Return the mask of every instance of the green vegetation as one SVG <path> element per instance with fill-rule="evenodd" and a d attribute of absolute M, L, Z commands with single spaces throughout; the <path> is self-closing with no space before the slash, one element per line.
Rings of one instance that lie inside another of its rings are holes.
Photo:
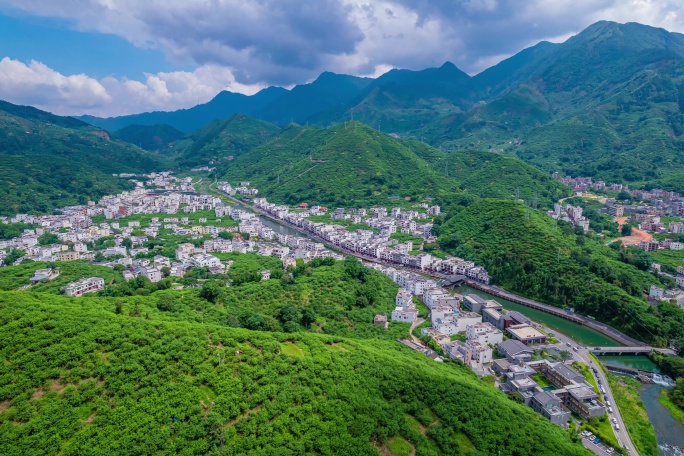
<path fill-rule="evenodd" d="M 651 456 L 658 456 L 659 453 L 654 429 L 648 418 L 645 408 L 637 392 L 642 386 L 639 382 L 628 377 L 619 377 L 608 373 L 607 378 L 616 403 L 631 439 L 640 455 Z"/>
<path fill-rule="evenodd" d="M 106 132 L 71 118 L 56 116 L 27 106 L 18 106 L 2 101 L 0 105 L 0 153 L 2 160 L 0 167 L 0 215 L 13 215 L 17 213 L 44 213 L 60 207 L 76 204 L 84 204 L 89 200 L 96 200 L 105 195 L 131 189 L 133 184 L 125 180 L 112 177 L 111 173 L 151 171 L 163 167 L 159 158 L 120 140 L 110 138 Z"/>
<path fill-rule="evenodd" d="M 660 284 L 659 279 L 645 271 L 651 265 L 648 256 L 638 249 L 621 247 L 618 243 L 608 247 L 599 240 L 576 233 L 570 225 L 555 222 L 544 213 L 526 209 L 524 205 L 510 201 L 492 200 L 480 200 L 464 208 L 458 208 L 444 217 L 439 217 L 433 230 L 437 232 L 441 249 L 484 265 L 495 283 L 520 294 L 561 307 L 572 306 L 579 313 L 592 316 L 633 336 L 661 347 L 667 346 L 670 339 L 682 340 L 684 332 L 684 311 L 675 305 L 664 302 L 652 307 L 645 300 L 642 295 L 653 284 Z"/>
<path fill-rule="evenodd" d="M 659 400 L 660 404 L 670 411 L 670 412 L 675 419 L 684 424 L 684 407 L 680 406 L 673 398 L 676 393 L 669 391 L 665 390 L 661 390 L 661 395 L 660 393 Z M 680 379 L 679 382 L 684 382 L 684 380 Z M 680 386 L 680 390 L 682 389 Z M 681 395 L 681 391 L 679 394 Z"/>
<path fill-rule="evenodd" d="M 626 451 L 618 443 L 613 432 L 612 425 L 607 415 L 603 415 L 599 417 L 593 417 L 587 422 L 582 423 L 579 430 L 588 430 L 601 439 L 602 442 L 615 449 L 617 453 L 626 454 Z"/>
<path fill-rule="evenodd" d="M 0 290 L 14 290 L 22 286 L 30 285 L 30 279 L 34 274 L 36 270 L 50 267 L 59 271 L 59 276 L 53 280 L 41 282 L 31 287 L 31 291 L 60 294 L 60 288 L 73 281 L 77 281 L 82 278 L 93 277 L 100 277 L 105 279 L 105 284 L 123 281 L 121 273 L 111 268 L 97 265 L 91 265 L 84 261 L 69 261 L 65 262 L 48 263 L 42 262 L 28 262 L 17 266 L 2 268 L 0 270 Z"/>
<path fill-rule="evenodd" d="M 453 454 L 454 441 L 474 455 L 558 455 L 585 455 L 590 454 L 561 430 L 526 407 L 516 404 L 454 364 L 439 364 L 392 341 L 341 340 L 323 334 L 256 332 L 178 318 L 159 319 L 163 312 L 145 314 L 142 306 L 153 297 L 137 297 L 141 312 L 128 313 L 130 301 L 121 310 L 113 300 L 96 297 L 71 298 L 31 292 L 1 292 L 0 301 L 0 454 L 30 454 L 37 448 L 48 454 L 102 454 L 115 452 L 169 454 L 337 453 L 373 455 L 382 445 L 400 453 L 409 445 L 422 455 Z M 428 403 L 437 421 L 423 434 L 406 421 L 407 413 L 421 420 Z"/>
<path fill-rule="evenodd" d="M 582 362 L 572 362 L 572 367 L 582 374 L 587 382 L 593 387 L 595 393 L 601 395 L 596 380 L 589 367 L 589 366 Z"/>
<path fill-rule="evenodd" d="M 169 125 L 163 124 L 151 125 L 153 126 L 139 125 L 129 125 L 115 132 L 114 136 L 139 147 L 146 150 L 153 151 L 161 150 L 169 144 L 182 138 L 185 134 Z"/>
<path fill-rule="evenodd" d="M 222 165 L 217 171 L 219 178 L 231 181 L 249 180 L 264 195 L 274 201 L 297 205 L 303 202 L 339 207 L 379 204 L 394 205 L 401 199 L 412 203 L 428 197 L 436 198 L 446 206 L 461 201 L 470 202 L 480 196 L 514 197 L 517 188 L 521 197 L 532 199 L 536 191 L 540 205 L 549 206 L 553 199 L 567 195 L 568 189 L 541 172 L 519 161 L 487 152 L 455 153 L 446 154 L 417 141 L 402 141 L 374 130 L 358 121 L 325 129 L 290 125 L 268 142 Z M 464 168 L 474 168 L 466 173 Z"/>
<path fill-rule="evenodd" d="M 236 114 L 225 120 L 216 120 L 197 130 L 181 140 L 173 143 L 168 150 L 178 154 L 178 162 L 181 167 L 188 167 L 202 165 L 208 165 L 212 162 L 217 163 L 225 163 L 229 156 L 236 157 L 262 144 L 278 133 L 279 129 L 271 124 L 253 119 L 242 114 Z"/>
<path fill-rule="evenodd" d="M 21 235 L 25 229 L 35 229 L 36 225 L 24 223 L 20 223 L 8 224 L 0 223 L 0 240 L 6 240 L 21 236 Z"/>
<path fill-rule="evenodd" d="M 548 381 L 544 375 L 539 372 L 538 372 L 534 375 L 533 379 L 540 387 L 544 388 L 545 387 L 552 386 L 552 383 Z"/>

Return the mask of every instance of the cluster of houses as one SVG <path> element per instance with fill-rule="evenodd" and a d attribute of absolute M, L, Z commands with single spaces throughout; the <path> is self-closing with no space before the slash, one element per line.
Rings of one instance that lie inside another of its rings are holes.
<path fill-rule="evenodd" d="M 678 305 L 684 310 L 684 290 L 680 288 L 675 288 L 667 289 L 652 284 L 649 290 L 648 300 L 652 301 L 669 301 Z M 680 266 L 677 270 L 676 283 L 677 281 L 678 286 L 684 288 L 684 266 Z"/>
<path fill-rule="evenodd" d="M 628 185 L 615 183 L 611 184 L 607 184 L 603 181 L 598 181 L 594 182 L 591 177 L 575 177 L 567 176 L 561 177 L 559 173 L 556 172 L 552 174 L 552 178 L 553 178 L 571 187 L 576 194 L 583 193 L 590 189 L 621 192 L 619 191 L 628 191 L 629 189 Z"/>
<path fill-rule="evenodd" d="M 548 211 L 548 215 L 556 220 L 560 220 L 571 223 L 574 226 L 581 227 L 586 234 L 589 230 L 590 221 L 582 215 L 583 209 L 578 206 L 566 205 L 564 206 L 559 203 L 555 203 L 553 211 Z"/>
<path fill-rule="evenodd" d="M 279 219 L 304 230 L 318 238 L 339 248 L 367 259 L 427 272 L 449 275 L 461 275 L 485 283 L 489 283 L 489 276 L 486 270 L 470 261 L 455 257 L 439 258 L 416 249 L 413 241 L 400 242 L 390 236 L 395 233 L 400 232 L 422 238 L 427 241 L 431 240 L 431 224 L 417 224 L 414 218 L 427 218 L 425 214 L 414 211 L 404 211 L 400 208 L 393 208 L 388 216 L 387 208 L 357 209 L 350 212 L 339 208 L 332 214 L 331 219 L 346 217 L 353 223 L 364 223 L 370 228 L 350 231 L 344 226 L 313 221 L 306 218 L 312 215 L 325 213 L 325 208 L 314 206 L 306 212 L 291 212 L 288 206 L 279 206 L 269 202 L 264 198 L 254 198 L 255 207 Z M 439 206 L 426 207 L 429 215 L 439 215 Z"/>

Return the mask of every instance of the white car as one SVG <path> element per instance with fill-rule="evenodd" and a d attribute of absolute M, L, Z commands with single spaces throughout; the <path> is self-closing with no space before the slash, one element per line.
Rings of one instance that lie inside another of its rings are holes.
<path fill-rule="evenodd" d="M 611 454 L 615 451 L 613 447 L 609 447 L 606 451 L 606 453 Z"/>
<path fill-rule="evenodd" d="M 617 420 L 614 416 L 611 421 L 615 424 L 617 424 Z"/>

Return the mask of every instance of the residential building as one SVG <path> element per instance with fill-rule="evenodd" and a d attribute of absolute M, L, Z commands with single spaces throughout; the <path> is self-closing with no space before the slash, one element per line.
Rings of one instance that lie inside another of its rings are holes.
<path fill-rule="evenodd" d="M 100 290 L 104 288 L 104 278 L 93 277 L 89 278 L 83 279 L 77 282 L 71 282 L 61 289 L 63 293 L 68 296 L 77 297 L 82 295 L 86 293 L 94 292 Z"/>
<path fill-rule="evenodd" d="M 498 351 L 502 354 L 512 363 L 519 363 L 531 361 L 533 354 L 533 350 L 518 340 L 512 339 L 508 339 L 498 344 Z"/>
<path fill-rule="evenodd" d="M 533 410 L 550 420 L 553 423 L 561 426 L 566 427 L 571 413 L 561 406 L 562 402 L 560 398 L 551 392 L 546 391 L 542 391 L 534 394 L 529 404 Z"/>
<path fill-rule="evenodd" d="M 483 345 L 497 345 L 503 341 L 503 332 L 496 328 L 491 323 L 480 322 L 466 326 L 466 340 L 474 340 Z"/>
<path fill-rule="evenodd" d="M 391 316 L 391 321 L 409 322 L 413 322 L 418 316 L 418 312 L 415 308 L 415 305 L 410 307 L 397 307 L 392 311 Z"/>

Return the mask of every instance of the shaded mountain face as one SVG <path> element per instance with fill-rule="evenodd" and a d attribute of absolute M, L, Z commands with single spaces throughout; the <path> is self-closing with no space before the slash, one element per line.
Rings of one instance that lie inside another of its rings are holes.
<path fill-rule="evenodd" d="M 128 143 L 112 137 L 106 132 L 73 118 L 57 116 L 31 107 L 19 106 L 0 101 L 0 154 L 3 158 L 0 168 L 0 213 L 5 214 L 14 214 L 18 212 L 45 212 L 58 207 L 80 203 L 131 187 L 129 182 L 113 177 L 111 173 L 152 171 L 161 168 L 158 158 Z"/>
<path fill-rule="evenodd" d="M 167 124 L 184 133 L 189 133 L 213 121 L 227 118 L 239 112 L 246 113 L 252 115 L 287 92 L 286 88 L 270 87 L 251 96 L 225 91 L 221 92 L 209 102 L 191 108 L 168 112 L 150 112 L 132 115 L 108 118 L 100 118 L 92 116 L 80 116 L 78 119 L 109 131 L 116 131 L 130 125 L 144 125 L 149 126 L 159 124 Z"/>
<path fill-rule="evenodd" d="M 162 149 L 172 142 L 176 141 L 183 137 L 184 133 L 166 124 L 158 124 L 150 126 L 138 125 L 130 125 L 119 130 L 114 133 L 116 137 L 147 150 L 153 151 Z"/>

